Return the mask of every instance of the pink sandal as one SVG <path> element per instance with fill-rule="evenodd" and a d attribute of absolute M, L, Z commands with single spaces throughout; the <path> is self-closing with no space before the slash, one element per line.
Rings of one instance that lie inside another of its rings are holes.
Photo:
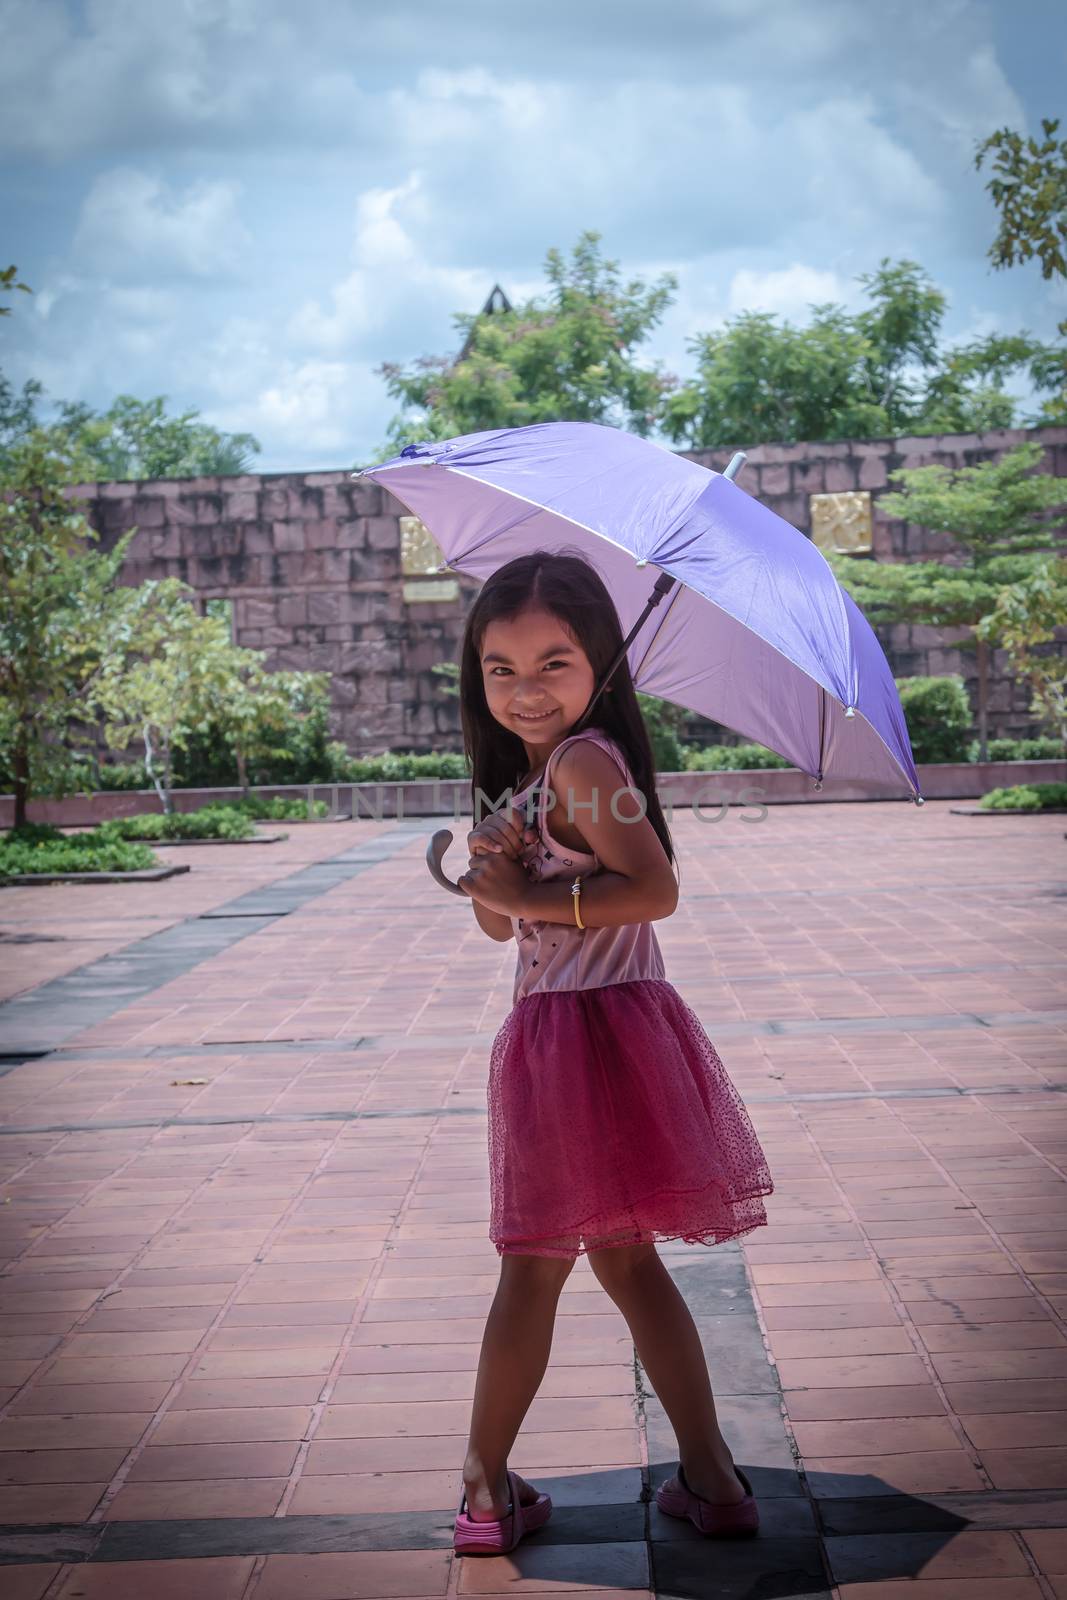
<path fill-rule="evenodd" d="M 535 1501 L 527 1505 L 521 1505 L 517 1475 L 509 1469 L 507 1474 L 510 1496 L 510 1508 L 503 1518 L 477 1522 L 466 1512 L 466 1490 L 462 1489 L 455 1523 L 454 1550 L 461 1554 L 500 1554 L 512 1551 L 525 1534 L 540 1528 L 548 1519 L 552 1510 L 552 1501 L 547 1493 L 540 1493 Z"/>
<path fill-rule="evenodd" d="M 693 1493 L 686 1482 L 683 1469 L 680 1463 L 677 1473 L 661 1485 L 655 1494 L 659 1510 L 670 1516 L 690 1519 L 702 1534 L 712 1537 L 749 1537 L 758 1533 L 759 1513 L 750 1482 L 741 1468 L 735 1465 L 734 1470 L 746 1493 L 743 1499 L 735 1503 L 717 1503 L 709 1501 Z"/>

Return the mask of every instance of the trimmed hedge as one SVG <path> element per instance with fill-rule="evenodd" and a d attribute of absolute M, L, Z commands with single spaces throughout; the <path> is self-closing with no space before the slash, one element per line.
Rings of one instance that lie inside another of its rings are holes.
<path fill-rule="evenodd" d="M 307 801 L 295 796 L 278 796 L 267 798 L 251 796 L 225 803 L 226 806 L 254 819 L 261 820 L 309 820 Z M 321 818 L 329 815 L 329 805 L 323 801 L 314 801 L 311 810 L 313 816 Z"/>
<path fill-rule="evenodd" d="M 968 748 L 973 720 L 968 694 L 962 678 L 956 674 L 942 677 L 916 677 L 895 679 L 916 764 L 935 762 L 963 762 L 968 760 Z"/>
<path fill-rule="evenodd" d="M 1041 810 L 1067 808 L 1067 783 L 1051 782 L 994 788 L 983 795 L 979 802 L 979 807 L 986 810 L 1005 811 L 1036 812 Z"/>
<path fill-rule="evenodd" d="M 681 770 L 694 771 L 715 771 L 786 768 L 792 765 L 789 761 L 759 744 L 747 743 L 734 746 L 720 745 L 686 750 L 683 757 L 684 764 Z"/>
<path fill-rule="evenodd" d="M 1067 756 L 1067 748 L 1059 739 L 1048 736 L 1021 739 L 995 738 L 987 741 L 988 757 L 989 761 L 1003 761 L 1064 760 Z M 973 740 L 968 748 L 967 761 L 978 762 L 978 740 Z"/>
<path fill-rule="evenodd" d="M 107 820 L 93 830 L 97 836 L 108 839 L 143 840 L 240 839 L 251 837 L 255 832 L 252 819 L 238 810 L 223 806 L 206 806 L 192 812 L 167 814 L 151 813 Z"/>

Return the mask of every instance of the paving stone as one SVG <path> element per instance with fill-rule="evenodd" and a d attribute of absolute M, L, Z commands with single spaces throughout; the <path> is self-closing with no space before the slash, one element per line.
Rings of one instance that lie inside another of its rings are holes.
<path fill-rule="evenodd" d="M 903 1533 L 829 1537 L 825 1543 L 834 1579 L 840 1583 L 863 1582 L 914 1577 L 964 1579 L 1027 1576 L 1031 1570 L 1013 1534 L 966 1530 L 956 1533 Z"/>
<path fill-rule="evenodd" d="M 153 1600 L 186 1600 L 193 1593 L 201 1600 L 242 1600 L 254 1563 L 253 1557 L 177 1560 L 150 1560 L 128 1564 L 101 1562 L 67 1569 L 54 1600 L 143 1600 L 149 1593 Z"/>
<path fill-rule="evenodd" d="M 788 1597 L 792 1600 L 830 1600 L 830 1588 L 818 1539 L 811 1537 L 767 1537 L 762 1535 L 754 1540 L 736 1541 L 701 1539 L 699 1543 L 676 1541 L 658 1543 L 653 1546 L 654 1589 L 659 1600 L 693 1600 L 697 1597 L 714 1596 L 716 1600 L 743 1600 L 754 1593 Z"/>
<path fill-rule="evenodd" d="M 935 802 L 917 819 L 879 804 L 776 808 L 759 839 L 726 841 L 679 817 L 676 838 L 691 880 L 714 871 L 715 894 L 693 887 L 680 915 L 659 926 L 671 976 L 704 1018 L 755 1121 L 776 1178 L 767 1227 L 712 1250 L 666 1241 L 660 1252 L 693 1311 L 713 1376 L 721 1427 L 761 1498 L 762 1538 L 710 1545 L 686 1522 L 663 1517 L 648 1498 L 677 1464 L 675 1435 L 655 1395 L 634 1396 L 634 1353 L 625 1324 L 582 1261 L 562 1294 L 549 1370 L 516 1441 L 514 1464 L 554 1496 L 554 1518 L 507 1560 L 452 1563 L 451 1530 L 484 1320 L 500 1265 L 488 1238 L 484 1080 L 488 1048 L 509 1001 L 512 952 L 482 939 L 461 907 L 425 892 L 426 824 L 337 823 L 328 835 L 297 831 L 271 855 L 217 849 L 196 869 L 157 886 L 148 923 L 112 914 L 123 886 L 5 892 L 4 908 L 30 906 L 42 933 L 24 989 L 0 1013 L 8 1038 L 45 1052 L 0 1074 L 0 1152 L 20 1173 L 0 1229 L 6 1276 L 0 1345 L 1 1557 L 24 1584 L 46 1573 L 50 1600 L 167 1590 L 199 1574 L 196 1592 L 227 1596 L 262 1561 L 255 1594 L 415 1596 L 457 1591 L 489 1595 L 556 1588 L 648 1595 L 652 1551 L 658 1595 L 828 1594 L 819 1530 L 840 1564 L 843 1599 L 957 1600 L 1032 1600 L 1031 1566 L 1005 1568 L 1005 1538 L 1067 1587 L 1058 1535 L 1067 1527 L 1060 1416 L 1067 1415 L 1067 1231 L 1062 1224 L 1067 1123 L 1061 1080 L 1067 1037 L 1054 904 L 1044 895 L 1047 818 L 999 835 L 995 861 L 974 823 Z M 443 981 L 458 949 L 472 978 Z"/>

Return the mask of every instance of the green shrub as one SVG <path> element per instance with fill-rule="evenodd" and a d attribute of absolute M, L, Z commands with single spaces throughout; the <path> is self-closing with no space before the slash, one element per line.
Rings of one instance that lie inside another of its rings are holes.
<path fill-rule="evenodd" d="M 895 679 L 905 717 L 915 763 L 965 761 L 972 722 L 971 707 L 964 682 L 958 675 Z"/>
<path fill-rule="evenodd" d="M 1067 783 L 1052 782 L 994 788 L 983 795 L 979 802 L 980 808 L 988 810 L 1033 812 L 1056 808 L 1067 808 Z"/>
<path fill-rule="evenodd" d="M 308 805 L 306 799 L 279 795 L 268 798 L 253 795 L 228 802 L 228 807 L 249 817 L 259 820 L 308 820 Z M 329 805 L 323 801 L 315 800 L 312 807 L 312 814 L 320 818 L 329 815 Z"/>
<path fill-rule="evenodd" d="M 91 791 L 96 790 L 100 792 L 125 792 L 151 789 L 152 785 L 142 761 L 121 763 L 100 763 L 95 772 L 89 771 L 86 775 L 86 788 Z"/>
<path fill-rule="evenodd" d="M 51 824 L 32 822 L 26 822 L 20 826 L 12 828 L 0 837 L 5 844 L 18 843 L 34 846 L 42 842 L 63 841 L 66 837 L 59 828 Z"/>
<path fill-rule="evenodd" d="M 785 768 L 793 765 L 789 761 L 763 746 L 754 742 L 735 745 L 717 745 L 686 751 L 684 770 L 697 771 L 719 771 Z"/>
<path fill-rule="evenodd" d="M 689 714 L 686 709 L 664 700 L 638 691 L 637 698 L 648 733 L 656 770 L 661 773 L 683 770 L 684 750 L 681 734 L 685 719 Z"/>
<path fill-rule="evenodd" d="M 149 813 L 109 820 L 101 824 L 96 832 L 110 839 L 149 839 L 158 841 L 192 839 L 242 839 L 252 836 L 255 831 L 251 817 L 229 806 L 206 806 L 192 812 L 167 814 Z"/>
<path fill-rule="evenodd" d="M 988 740 L 988 757 L 990 761 L 1027 760 L 1064 760 L 1067 756 L 1067 750 L 1061 740 L 1048 736 L 1039 736 L 1031 738 L 997 738 Z M 969 744 L 966 759 L 971 762 L 979 761 L 979 742 L 975 739 Z"/>
<path fill-rule="evenodd" d="M 28 824 L 23 828 L 12 830 L 0 840 L 0 877 L 28 874 L 142 870 L 160 864 L 154 853 L 146 844 L 133 843 L 105 834 L 99 829 L 74 835 L 64 835 L 55 830 L 46 835 L 41 832 L 44 825 Z"/>
<path fill-rule="evenodd" d="M 471 773 L 463 753 L 449 752 L 438 752 L 426 754 L 387 752 L 380 755 L 367 757 L 348 756 L 336 781 L 351 782 L 396 782 L 437 778 L 470 780 Z"/>

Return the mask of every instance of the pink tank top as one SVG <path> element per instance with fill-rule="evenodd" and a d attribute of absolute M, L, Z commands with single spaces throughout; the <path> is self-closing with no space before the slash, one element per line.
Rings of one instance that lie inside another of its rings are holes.
<path fill-rule="evenodd" d="M 612 927 L 579 929 L 577 925 L 512 918 L 518 955 L 512 1004 L 531 993 L 592 988 L 628 981 L 666 977 L 662 954 L 652 923 L 626 924 Z M 590 739 L 611 754 L 622 774 L 620 788 L 634 784 L 624 753 L 616 741 L 600 729 L 592 728 L 561 741 L 550 757 L 543 774 L 512 795 L 516 804 L 534 788 L 539 788 L 536 813 L 537 840 L 529 842 L 521 858 L 532 880 L 541 882 L 564 877 L 570 883 L 579 872 L 584 876 L 602 869 L 597 854 L 563 846 L 550 835 L 545 814 L 553 766 L 561 749 L 578 739 Z M 600 801 L 610 805 L 610 795 Z"/>

